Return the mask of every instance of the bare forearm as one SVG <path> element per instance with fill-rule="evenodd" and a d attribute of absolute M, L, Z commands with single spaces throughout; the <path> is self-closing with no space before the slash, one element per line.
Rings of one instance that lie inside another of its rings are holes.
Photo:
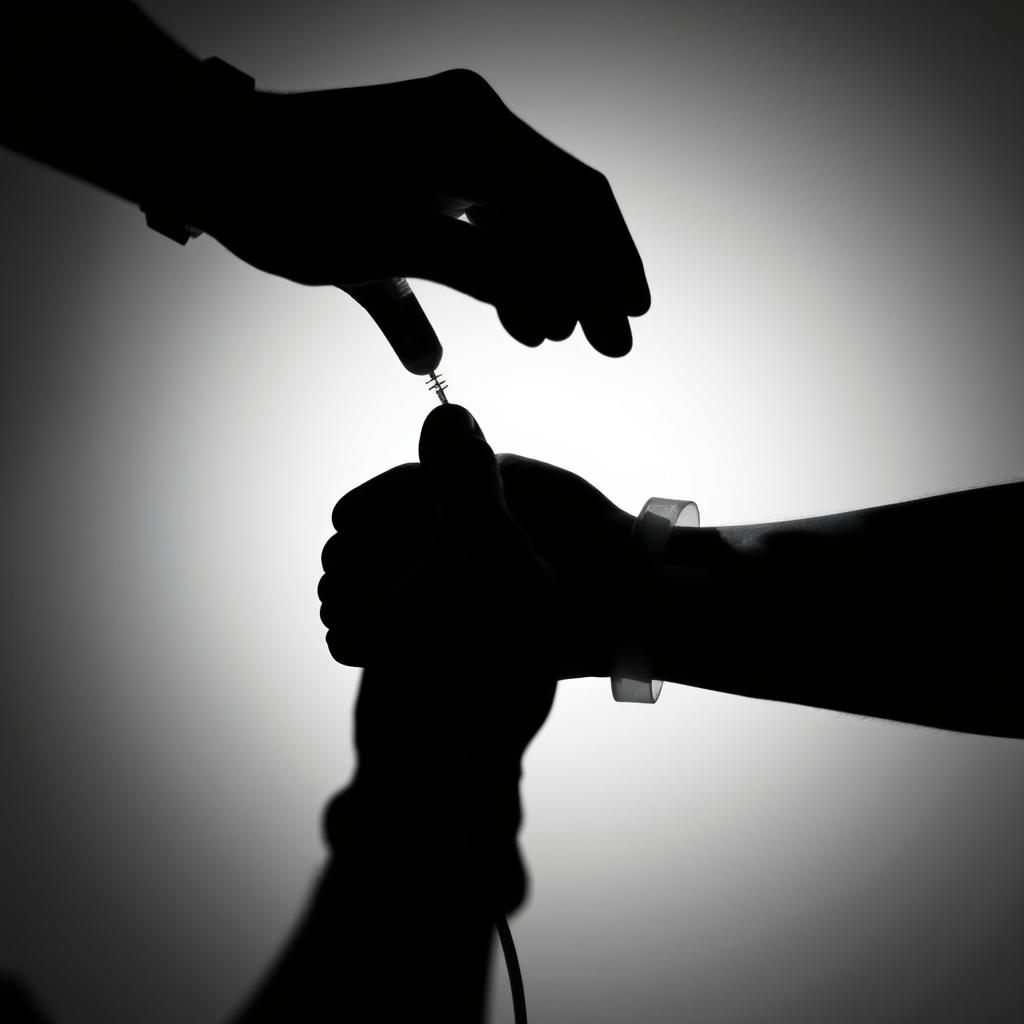
<path fill-rule="evenodd" d="M 375 669 L 365 671 L 354 716 L 359 768 L 354 782 L 333 800 L 324 818 L 324 834 L 331 851 L 330 862 L 299 928 L 235 1024 L 291 1024 L 295 1021 L 332 1020 L 371 1022 L 401 1020 L 477 1024 L 483 1019 L 488 963 L 495 921 L 522 902 L 525 882 L 516 844 L 520 815 L 518 786 L 520 749 L 481 723 L 482 710 L 494 696 L 479 686 L 429 668 L 404 671 Z"/>
<path fill-rule="evenodd" d="M 655 667 L 668 678 L 729 692 L 950 729 L 1016 737 L 1024 736 L 1024 716 L 1020 712 L 1016 634 L 1020 604 L 1017 582 L 1024 567 L 1024 549 L 1018 525 L 1024 513 L 1024 484 L 1012 484 L 803 521 L 674 533 L 668 564 L 701 571 L 685 597 L 678 596 L 684 588 L 666 583 L 663 596 L 670 604 L 655 647 Z"/>
<path fill-rule="evenodd" d="M 334 800 L 328 818 L 328 831 L 333 847 L 332 857 L 301 923 L 279 959 L 233 1024 L 291 1024 L 296 1021 L 331 1020 L 361 1022 L 408 1020 L 454 1024 L 478 1024 L 483 1019 L 485 991 L 494 920 L 474 899 L 464 877 L 450 864 L 461 853 L 420 814 L 389 813 L 386 804 L 349 789 Z"/>
<path fill-rule="evenodd" d="M 6 98 L 0 118 L 0 143 L 31 157 L 89 181 L 137 203 L 166 187 L 164 179 L 175 173 L 174 165 L 187 141 L 187 111 L 183 99 L 198 60 L 168 36 L 132 3 L 113 0 L 84 4 L 52 1 L 45 4 L 18 4 L 4 26 L 8 45 L 0 79 Z"/>

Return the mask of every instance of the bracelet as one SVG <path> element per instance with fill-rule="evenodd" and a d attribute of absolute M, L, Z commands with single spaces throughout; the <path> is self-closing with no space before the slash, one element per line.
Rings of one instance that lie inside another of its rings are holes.
<path fill-rule="evenodd" d="M 255 80 L 218 57 L 210 57 L 199 63 L 191 89 L 185 89 L 189 116 L 194 119 L 193 129 L 196 143 L 205 150 L 217 142 L 224 129 L 223 122 L 237 110 L 242 99 L 255 91 Z M 202 230 L 187 223 L 183 200 L 186 183 L 179 183 L 178 194 L 158 196 L 145 201 L 140 207 L 148 227 L 183 245 L 193 238 L 203 234 Z"/>
<path fill-rule="evenodd" d="M 628 575 L 630 592 L 627 596 L 621 639 L 613 658 L 613 670 L 611 678 L 612 695 L 615 701 L 652 704 L 658 700 L 664 681 L 652 679 L 650 629 L 646 611 L 650 587 L 674 526 L 699 527 L 699 511 L 695 502 L 651 497 L 644 505 L 632 528 L 628 546 Z"/>

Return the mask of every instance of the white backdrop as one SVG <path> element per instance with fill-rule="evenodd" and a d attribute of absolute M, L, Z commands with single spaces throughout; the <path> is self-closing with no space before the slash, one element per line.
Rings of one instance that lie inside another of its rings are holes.
<path fill-rule="evenodd" d="M 433 399 L 399 364 L 363 312 L 339 292 L 301 288 L 244 267 L 207 238 L 182 249 L 147 230 L 135 209 L 5 152 L 0 157 L 5 682 L 1 742 L 4 827 L 0 964 L 26 975 L 63 1024 L 218 1021 L 237 1003 L 285 936 L 321 860 L 319 809 L 351 772 L 350 712 L 358 676 L 328 659 L 314 591 L 333 501 L 366 478 L 415 455 L 419 425 Z M 931 5 L 927 24 L 897 6 L 679 3 L 160 3 L 145 7 L 197 54 L 223 56 L 268 88 L 297 89 L 384 82 L 466 65 L 483 73 L 520 117 L 609 176 L 648 268 L 654 308 L 634 326 L 635 352 L 610 362 L 574 338 L 527 351 L 502 334 L 492 309 L 427 282 L 416 288 L 443 342 L 450 397 L 472 409 L 495 447 L 565 464 L 634 512 L 651 493 L 696 498 L 708 525 L 812 515 L 1019 477 L 1024 436 L 1021 274 L 1019 43 L 973 5 Z M 806 1021 L 1016 1022 L 1023 1011 L 1024 744 L 915 729 L 670 686 L 655 709 L 614 706 L 605 680 L 563 682 L 553 714 L 526 759 L 524 847 L 533 875 L 533 900 L 514 924 L 533 1020 L 747 1022 Z M 493 1019 L 511 1020 L 505 990 L 497 991 Z"/>

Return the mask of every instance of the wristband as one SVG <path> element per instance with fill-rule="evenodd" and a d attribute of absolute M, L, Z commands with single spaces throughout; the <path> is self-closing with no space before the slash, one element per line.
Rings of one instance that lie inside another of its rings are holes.
<path fill-rule="evenodd" d="M 187 114 L 192 123 L 186 127 L 186 143 L 195 152 L 206 154 L 219 143 L 225 132 L 225 122 L 236 113 L 244 99 L 255 90 L 255 80 L 216 56 L 200 61 L 190 89 L 186 89 L 185 101 Z M 193 162 L 184 176 L 187 180 L 179 183 L 175 194 L 154 197 L 139 205 L 148 227 L 183 245 L 202 234 L 202 230 L 187 223 L 184 202 L 186 188 L 200 169 Z"/>
<path fill-rule="evenodd" d="M 652 679 L 650 629 L 647 612 L 651 585 L 674 526 L 699 527 L 699 511 L 693 501 L 656 498 L 650 498 L 644 505 L 632 528 L 628 546 L 628 572 L 629 588 L 620 641 L 613 657 L 613 669 L 611 680 L 612 695 L 615 701 L 652 704 L 657 702 L 664 681 Z"/>

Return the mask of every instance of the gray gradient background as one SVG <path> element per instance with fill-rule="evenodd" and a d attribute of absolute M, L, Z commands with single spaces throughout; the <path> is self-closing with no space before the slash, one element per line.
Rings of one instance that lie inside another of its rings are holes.
<path fill-rule="evenodd" d="M 0 963 L 26 974 L 63 1024 L 215 1022 L 240 1000 L 292 924 L 322 856 L 316 823 L 323 803 L 351 772 L 350 714 L 358 677 L 328 659 L 314 593 L 333 500 L 366 478 L 414 455 L 419 422 L 431 404 L 357 307 L 338 293 L 301 288 L 250 270 L 204 238 L 183 250 L 146 230 L 137 211 L 80 183 L 0 153 L 4 647 L 0 756 L 4 823 Z M 145 7 L 198 54 L 220 54 L 270 88 L 295 89 L 388 81 L 465 65 L 484 73 L 518 114 L 610 178 L 648 267 L 655 302 L 626 361 L 603 361 L 580 338 L 528 352 L 502 335 L 492 310 L 434 285 L 417 289 L 444 342 L 452 397 L 474 409 L 494 445 L 575 468 L 632 511 L 652 492 L 699 499 L 706 524 L 785 519 L 1019 478 L 1023 435 L 1021 37 L 1007 6 L 732 3 L 146 3 Z M 524 847 L 533 872 L 533 899 L 515 923 L 533 1021 L 852 1022 L 1009 1022 L 1024 1019 L 1024 743 L 941 733 L 669 686 L 657 708 L 614 706 L 605 680 L 562 683 L 554 713 L 526 759 Z M 511 1020 L 505 982 L 498 982 L 491 1016 Z"/>

